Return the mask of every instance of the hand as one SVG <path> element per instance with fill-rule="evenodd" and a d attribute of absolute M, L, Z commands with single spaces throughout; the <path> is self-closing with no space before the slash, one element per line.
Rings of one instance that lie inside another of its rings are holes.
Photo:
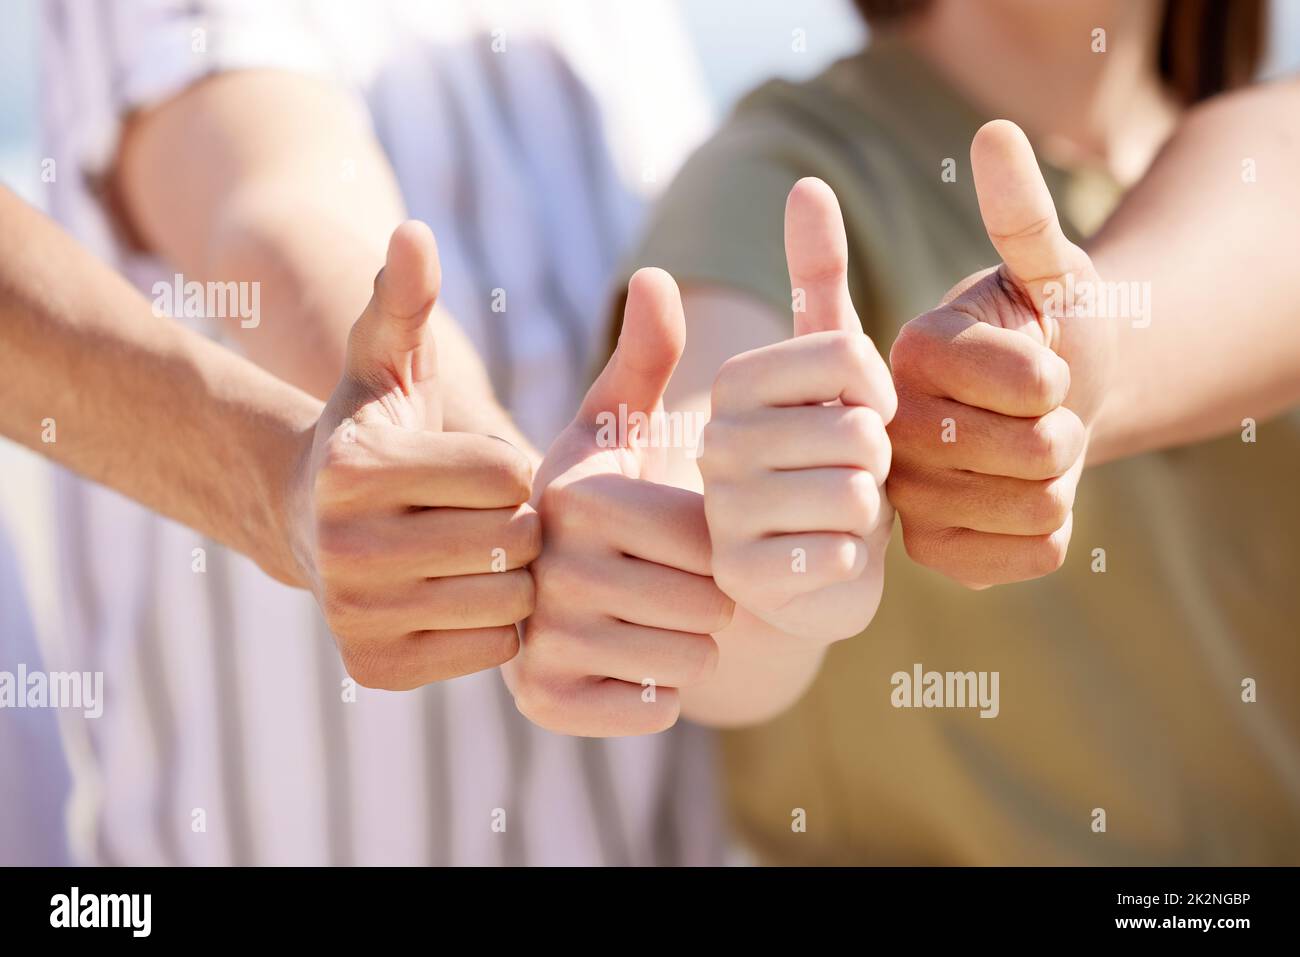
<path fill-rule="evenodd" d="M 663 416 L 662 395 L 684 347 L 685 327 L 677 286 L 664 271 L 643 268 L 630 280 L 623 327 L 616 351 L 588 393 L 575 419 L 553 443 L 538 472 L 536 489 L 545 537 L 543 552 L 532 566 L 537 586 L 537 609 L 526 625 L 522 652 L 503 672 L 520 712 L 545 729 L 572 735 L 603 736 L 650 733 L 670 727 L 679 715 L 679 689 L 705 680 L 716 665 L 718 650 L 712 635 L 729 624 L 734 606 L 710 578 L 710 545 L 701 496 L 664 484 L 665 448 L 648 444 L 655 431 L 643 429 L 626 436 L 617 434 L 620 420 L 635 424 L 641 416 Z"/>
<path fill-rule="evenodd" d="M 713 544 L 713 574 L 720 587 L 743 609 L 784 632 L 824 644 L 856 635 L 868 625 L 879 603 L 883 581 L 883 558 L 894 515 L 881 489 L 890 467 L 891 450 L 886 428 L 897 406 L 888 368 L 863 330 L 848 293 L 846 233 L 836 196 L 821 180 L 803 179 L 793 187 L 786 206 L 785 242 L 795 306 L 793 339 L 733 357 L 720 369 L 712 393 L 712 418 L 705 431 L 701 462 L 706 513 Z"/>
<path fill-rule="evenodd" d="M 1064 560 L 1072 527 L 1072 507 L 1093 423 L 1113 373 L 1116 329 L 1109 321 L 1086 317 L 1087 297 L 1104 294 L 1088 255 L 1064 236 L 1029 143 L 1020 130 L 1008 121 L 993 121 L 977 132 L 971 151 L 975 183 L 986 231 L 1003 260 L 1002 266 L 973 275 L 952 290 L 939 308 L 915 318 L 900 331 L 890 357 L 900 404 L 890 431 L 895 458 L 887 490 L 900 515 L 906 549 L 913 559 L 974 588 L 1034 578 L 1054 571 Z"/>
<path fill-rule="evenodd" d="M 399 691 L 495 666 L 512 658 L 519 647 L 515 623 L 532 612 L 534 591 L 527 565 L 540 551 L 540 522 L 528 502 L 532 469 L 526 457 L 507 442 L 487 435 L 443 433 L 435 344 L 430 324 L 440 279 L 436 247 L 427 226 L 412 220 L 395 230 L 370 303 L 350 333 L 345 374 L 326 405 L 301 461 L 293 522 L 300 560 L 335 638 L 348 673 L 363 686 Z"/>

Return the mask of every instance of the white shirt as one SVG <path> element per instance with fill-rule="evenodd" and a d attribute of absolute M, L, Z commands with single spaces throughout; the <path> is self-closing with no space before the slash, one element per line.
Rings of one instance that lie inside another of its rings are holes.
<path fill-rule="evenodd" d="M 309 596 L 270 581 L 251 562 L 102 488 L 61 473 L 57 491 L 66 592 L 65 666 L 105 671 L 104 716 L 78 725 L 85 741 L 73 743 L 73 849 L 82 862 L 139 864 L 702 863 L 718 859 L 710 740 L 688 725 L 652 738 L 600 741 L 551 736 L 519 717 L 495 670 L 403 694 L 365 691 L 349 704 L 335 647 Z M 209 71 L 271 66 L 332 77 L 357 92 L 397 173 L 411 215 L 429 221 L 438 238 L 444 278 L 442 298 L 483 355 L 499 394 L 528 436 L 543 448 L 569 417 L 605 345 L 603 322 L 615 261 L 639 216 L 641 192 L 667 183 L 677 163 L 706 130 L 708 118 L 672 2 L 584 0 L 542 4 L 458 3 L 186 2 L 82 3 L 48 0 L 44 10 L 46 152 L 58 165 L 49 208 L 78 237 L 146 288 L 175 270 L 123 248 L 92 187 L 110 157 L 127 112 L 166 99 Z M 493 312 L 494 290 L 505 290 L 506 311 Z"/>

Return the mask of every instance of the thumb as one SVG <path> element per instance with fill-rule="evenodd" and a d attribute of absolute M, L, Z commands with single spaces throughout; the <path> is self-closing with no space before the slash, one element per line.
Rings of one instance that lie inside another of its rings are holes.
<path fill-rule="evenodd" d="M 1061 228 L 1053 200 L 1045 182 L 1028 139 L 1018 126 L 1006 120 L 994 120 L 981 127 L 972 141 L 971 152 L 972 171 L 982 218 L 989 238 L 1002 259 L 1006 270 L 1021 289 L 1031 297 L 1037 310 L 1042 311 L 1044 284 L 1062 279 L 1068 273 L 1090 269 L 1090 261 L 1082 250 L 1067 239 Z"/>
<path fill-rule="evenodd" d="M 441 274 L 437 248 L 431 229 L 421 221 L 409 220 L 398 226 L 390 237 L 385 264 L 375 279 L 372 297 L 349 335 L 346 372 L 350 379 L 375 391 L 388 392 L 397 387 L 408 396 L 424 400 L 426 409 L 436 412 L 439 408 L 436 345 L 430 320 L 440 289 Z M 434 421 L 425 423 L 425 427 L 440 427 L 440 415 L 435 415 Z"/>
<path fill-rule="evenodd" d="M 798 180 L 788 196 L 785 213 L 785 249 L 792 290 L 795 336 L 821 331 L 863 331 L 848 290 L 848 246 L 843 218 L 836 195 L 824 181 L 811 177 Z"/>
<path fill-rule="evenodd" d="M 636 412 L 649 413 L 657 409 L 684 348 L 685 338 L 685 321 L 677 284 L 667 272 L 656 268 L 642 268 L 630 278 L 622 327 L 615 352 L 587 393 L 579 413 L 580 420 L 594 425 L 601 412 L 617 412 L 620 405 L 625 405 L 629 414 Z"/>

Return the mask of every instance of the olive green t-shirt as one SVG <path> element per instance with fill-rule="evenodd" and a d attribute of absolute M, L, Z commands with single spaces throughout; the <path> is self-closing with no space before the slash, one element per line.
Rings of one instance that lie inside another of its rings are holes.
<path fill-rule="evenodd" d="M 791 711 L 765 725 L 723 736 L 729 806 L 740 837 L 767 863 L 1002 864 L 1300 864 L 1300 420 L 1294 414 L 1260 426 L 1253 444 L 1237 435 L 1090 469 L 1079 487 L 1070 553 L 1061 571 L 1032 582 L 972 593 L 907 559 L 897 530 L 888 553 L 883 603 L 865 634 L 833 646 L 815 685 Z M 999 260 L 983 231 L 969 169 L 968 144 L 984 117 L 900 46 L 878 44 L 803 84 L 770 82 L 744 100 L 718 135 L 689 161 L 659 206 L 631 266 L 664 266 L 683 284 L 704 283 L 736 288 L 789 314 L 791 300 L 781 234 L 788 188 L 802 175 L 819 175 L 839 194 L 849 232 L 851 292 L 866 329 L 885 356 L 903 322 L 934 306 L 954 282 Z M 919 665 L 927 672 L 998 672 L 998 715 L 983 719 L 976 708 L 893 707 L 893 676 Z M 1044 168 L 1067 231 L 1079 238 L 1097 226 L 1119 195 L 1106 177 Z"/>

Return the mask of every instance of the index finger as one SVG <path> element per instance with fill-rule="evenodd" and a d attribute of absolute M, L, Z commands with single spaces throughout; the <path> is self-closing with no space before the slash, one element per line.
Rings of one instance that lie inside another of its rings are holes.
<path fill-rule="evenodd" d="M 889 371 L 870 338 L 861 332 L 817 332 L 756 349 L 729 359 L 718 373 L 712 393 L 713 414 L 770 406 L 792 406 L 824 403 L 838 400 L 847 405 L 863 405 L 874 409 L 887 425 L 897 409 L 896 395 Z"/>
<path fill-rule="evenodd" d="M 1021 333 L 980 321 L 954 308 L 942 307 L 913 319 L 903 327 L 891 350 L 890 363 L 899 389 L 954 399 L 962 404 L 1014 417 L 1039 417 L 1062 404 L 1070 386 L 1070 366 L 1046 346 Z"/>
<path fill-rule="evenodd" d="M 376 508 L 447 507 L 485 509 L 515 507 L 527 501 L 531 493 L 532 467 L 526 456 L 511 444 L 493 436 L 465 433 L 416 432 L 382 423 L 368 423 L 355 429 L 353 440 L 332 445 L 327 462 L 317 476 L 317 491 L 326 503 L 361 502 Z"/>

